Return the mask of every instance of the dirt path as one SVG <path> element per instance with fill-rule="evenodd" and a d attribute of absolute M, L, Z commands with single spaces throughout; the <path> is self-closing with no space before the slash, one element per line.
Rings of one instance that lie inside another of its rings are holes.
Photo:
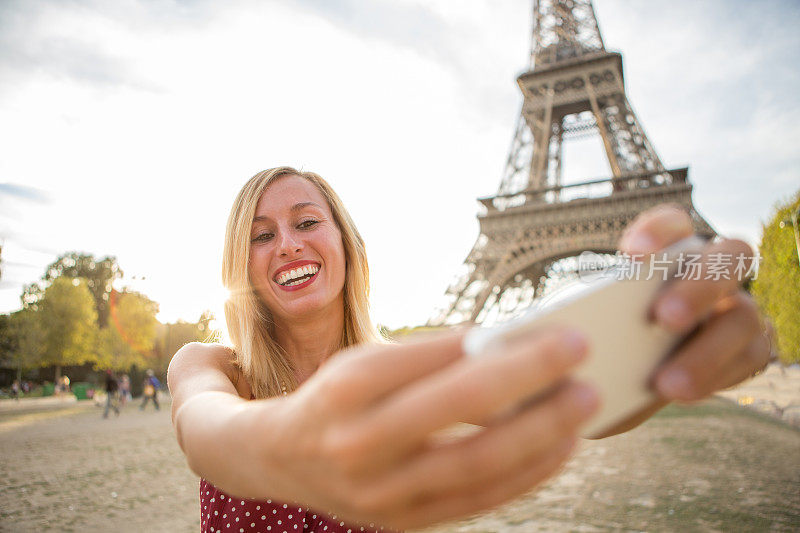
<path fill-rule="evenodd" d="M 800 529 L 800 429 L 718 399 L 691 408 L 671 407 L 634 432 L 605 440 L 585 443 L 561 475 L 540 490 L 486 515 L 426 530 L 430 532 L 501 532 L 633 530 L 664 531 L 791 531 Z M 81 404 L 58 411 L 0 415 L 0 531 L 198 531 L 197 481 L 186 466 L 172 433 L 168 412 L 163 408 L 159 413 L 128 407 L 119 418 L 101 419 L 99 408 Z"/>
<path fill-rule="evenodd" d="M 129 405 L 118 418 L 101 419 L 101 408 L 86 404 L 63 411 L 40 412 L 12 417 L 0 417 L 0 480 L 0 531 L 198 531 L 197 479 L 187 468 L 173 435 L 167 406 L 156 413 L 150 405 L 147 411 L 141 413 L 136 406 Z"/>
<path fill-rule="evenodd" d="M 671 406 L 639 428 L 626 434 L 599 441 L 586 441 L 562 473 L 543 488 L 486 515 L 427 530 L 428 533 L 461 532 L 612 531 L 799 531 L 800 520 L 800 431 L 783 423 L 718 399 L 691 408 Z"/>

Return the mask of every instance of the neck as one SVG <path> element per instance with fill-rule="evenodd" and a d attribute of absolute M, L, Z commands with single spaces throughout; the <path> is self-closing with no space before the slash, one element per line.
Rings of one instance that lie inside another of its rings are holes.
<path fill-rule="evenodd" d="M 338 300 L 329 308 L 309 316 L 287 320 L 275 319 L 275 339 L 285 351 L 295 370 L 295 374 L 298 384 L 304 381 L 317 370 L 322 363 L 340 348 L 344 325 L 344 309 L 341 294 Z"/>

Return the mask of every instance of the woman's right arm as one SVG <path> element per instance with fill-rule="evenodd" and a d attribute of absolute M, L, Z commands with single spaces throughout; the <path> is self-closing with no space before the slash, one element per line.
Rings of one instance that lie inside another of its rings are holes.
<path fill-rule="evenodd" d="M 172 399 L 172 419 L 178 442 L 192 471 L 230 494 L 256 496 L 263 492 L 264 480 L 259 474 L 260 456 L 270 443 L 263 441 L 255 449 L 247 445 L 258 426 L 270 424 L 270 415 L 277 400 L 247 401 L 241 398 L 234 382 L 238 382 L 230 350 L 222 345 L 191 343 L 181 348 L 170 362 L 167 379 Z"/>

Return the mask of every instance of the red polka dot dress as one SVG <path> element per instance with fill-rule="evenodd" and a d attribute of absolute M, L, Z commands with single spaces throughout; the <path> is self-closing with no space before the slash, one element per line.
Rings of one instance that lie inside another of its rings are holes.
<path fill-rule="evenodd" d="M 272 533 L 360 533 L 364 532 L 375 533 L 389 533 L 377 524 L 360 525 L 349 524 L 331 513 L 321 512 L 294 504 L 289 504 L 268 499 L 264 501 L 242 499 L 230 497 L 205 480 L 200 480 L 201 533 L 243 533 L 247 532 Z"/>

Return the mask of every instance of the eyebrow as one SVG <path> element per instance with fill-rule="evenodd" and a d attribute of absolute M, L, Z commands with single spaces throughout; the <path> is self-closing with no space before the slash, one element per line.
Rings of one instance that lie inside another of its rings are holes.
<path fill-rule="evenodd" d="M 311 206 L 316 207 L 321 209 L 320 205 L 314 202 L 303 202 L 292 205 L 290 211 L 294 212 L 299 211 L 307 207 Z M 269 220 L 269 217 L 261 216 L 256 216 L 253 220 L 254 222 L 258 221 Z"/>

